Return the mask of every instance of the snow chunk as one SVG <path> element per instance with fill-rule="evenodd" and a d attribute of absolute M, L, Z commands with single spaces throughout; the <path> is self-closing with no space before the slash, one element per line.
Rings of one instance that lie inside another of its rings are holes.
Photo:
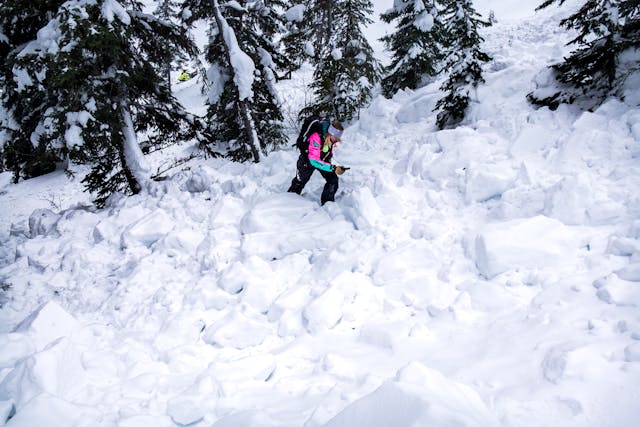
<path fill-rule="evenodd" d="M 614 304 L 620 306 L 633 306 L 640 307 L 640 285 L 638 282 L 628 281 L 621 278 L 617 271 L 616 274 L 605 277 L 594 281 L 593 286 L 598 289 L 596 294 L 599 299 L 609 304 Z"/>
<path fill-rule="evenodd" d="M 36 426 L 59 427 L 65 427 L 83 425 L 88 420 L 97 420 L 101 418 L 97 411 L 86 406 L 75 405 L 63 399 L 50 395 L 47 393 L 42 393 L 27 403 L 24 407 L 19 410 L 9 423 L 10 427 L 32 427 Z"/>
<path fill-rule="evenodd" d="M 304 45 L 304 52 L 307 56 L 312 57 L 316 56 L 315 55 L 315 50 L 312 43 L 307 41 Z"/>
<path fill-rule="evenodd" d="M 174 229 L 174 220 L 163 210 L 157 210 L 132 224 L 124 231 L 121 237 L 121 247 L 124 248 L 137 244 L 141 244 L 147 247 L 151 247 L 154 243 L 166 235 Z"/>
<path fill-rule="evenodd" d="M 346 216 L 356 225 L 357 229 L 362 230 L 370 229 L 380 222 L 383 218 L 382 210 L 380 206 L 369 188 L 365 187 L 362 187 L 357 189 L 345 199 L 345 205 L 347 202 L 350 206 L 344 209 Z"/>
<path fill-rule="evenodd" d="M 54 300 L 44 304 L 26 318 L 16 327 L 15 332 L 23 332 L 29 335 L 38 350 L 43 350 L 48 344 L 61 337 L 69 336 L 80 329 L 81 325 L 77 320 L 63 309 Z"/>
<path fill-rule="evenodd" d="M 257 411 L 251 410 L 243 411 L 223 417 L 210 427 L 236 427 L 240 426 L 245 427 L 271 427 L 277 424 L 269 417 L 267 415 Z"/>
<path fill-rule="evenodd" d="M 0 402 L 0 424 L 3 425 L 7 420 L 15 415 L 15 403 L 11 400 L 4 400 Z"/>
<path fill-rule="evenodd" d="M 307 305 L 303 312 L 304 319 L 306 320 L 306 326 L 310 333 L 315 333 L 325 329 L 330 329 L 336 326 L 342 317 L 343 313 L 344 296 L 336 287 L 331 287 L 322 294 Z"/>
<path fill-rule="evenodd" d="M 0 334 L 0 348 L 2 348 L 2 352 L 0 352 L 0 370 L 6 368 L 11 368 L 17 361 L 34 352 L 34 348 L 28 337 L 20 333 Z M 0 420 L 2 419 L 0 410 Z"/>
<path fill-rule="evenodd" d="M 430 31 L 433 27 L 434 23 L 434 17 L 429 13 L 424 11 L 414 20 L 413 25 L 421 31 L 426 33 Z"/>
<path fill-rule="evenodd" d="M 58 221 L 61 217 L 61 215 L 55 213 L 48 209 L 37 209 L 29 216 L 29 225 L 30 235 L 32 238 L 38 236 L 46 236 L 57 233 L 56 226 Z"/>
<path fill-rule="evenodd" d="M 234 70 L 234 81 L 238 88 L 240 100 L 249 99 L 253 97 L 252 87 L 254 79 L 255 65 L 250 57 L 240 48 L 235 34 L 232 28 L 231 29 L 223 16 L 219 13 L 219 18 L 222 28 L 220 29 L 228 49 L 229 49 L 230 62 Z"/>
<path fill-rule="evenodd" d="M 211 84 L 208 95 L 208 100 L 209 104 L 213 105 L 217 104 L 220 98 L 224 91 L 224 87 L 226 83 L 229 79 L 229 77 L 220 66 L 218 63 L 213 63 L 207 71 L 207 76 L 208 80 Z"/>
<path fill-rule="evenodd" d="M 624 350 L 625 356 L 625 360 L 629 362 L 640 362 L 640 343 L 633 343 L 625 348 Z"/>
<path fill-rule="evenodd" d="M 207 344 L 243 349 L 261 344 L 270 332 L 270 328 L 266 325 L 255 320 L 249 318 L 244 314 L 235 312 L 216 323 L 207 327 L 203 334 L 203 339 Z"/>
<path fill-rule="evenodd" d="M 205 406 L 190 396 L 180 396 L 167 402 L 167 413 L 175 423 L 182 426 L 186 426 L 197 423 L 204 418 L 205 410 Z"/>
<path fill-rule="evenodd" d="M 577 255 L 577 251 L 581 244 L 581 240 L 577 234 L 558 221 L 544 216 L 538 216 L 531 218 L 514 220 L 502 223 L 490 224 L 477 235 L 475 243 L 475 261 L 480 273 L 488 279 L 509 270 L 524 268 L 559 268 L 565 266 L 569 268 L 574 265 Z"/>
<path fill-rule="evenodd" d="M 634 263 L 620 269 L 615 272 L 617 276 L 624 280 L 635 282 L 640 282 L 640 263 Z"/>
<path fill-rule="evenodd" d="M 328 422 L 323 427 L 349 427 L 356 426 L 379 427 L 449 426 L 466 427 L 496 427 L 501 425 L 491 414 L 476 391 L 466 385 L 449 380 L 440 373 L 415 362 L 398 372 L 396 381 L 388 381 L 372 393 L 354 402 Z"/>
<path fill-rule="evenodd" d="M 288 22 L 302 22 L 304 18 L 304 14 L 306 7 L 302 4 L 298 4 L 290 8 L 286 11 L 285 16 Z"/>
<path fill-rule="evenodd" d="M 25 69 L 14 66 L 12 71 L 13 75 L 13 80 L 17 83 L 17 92 L 22 92 L 25 88 L 33 85 L 34 83 L 29 74 Z"/>
<path fill-rule="evenodd" d="M 257 202 L 254 207 L 249 210 L 241 222 L 241 231 L 244 236 L 242 247 L 245 254 L 279 259 L 289 254 L 296 253 L 302 250 L 317 247 L 326 247 L 340 237 L 344 237 L 349 231 L 353 230 L 353 226 L 344 220 L 336 219 L 332 220 L 324 210 L 317 210 L 317 204 L 291 193 L 273 194 Z M 331 232 L 320 232 L 329 228 Z"/>
<path fill-rule="evenodd" d="M 101 15 L 111 24 L 116 18 L 126 25 L 129 25 L 131 22 L 131 18 L 122 5 L 118 1 L 114 0 L 105 0 L 102 6 Z"/>
<path fill-rule="evenodd" d="M 481 166 L 470 166 L 466 168 L 465 173 L 466 184 L 465 191 L 465 198 L 467 203 L 478 202 L 483 202 L 492 198 L 500 195 L 512 187 L 517 177 L 517 172 L 510 168 L 508 164 L 496 164 L 490 165 L 484 164 Z"/>

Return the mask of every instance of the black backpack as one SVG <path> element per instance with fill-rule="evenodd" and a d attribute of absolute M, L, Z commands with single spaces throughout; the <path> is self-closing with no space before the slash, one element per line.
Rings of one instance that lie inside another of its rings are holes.
<path fill-rule="evenodd" d="M 319 133 L 322 139 L 324 139 L 326 133 L 330 123 L 329 117 L 326 117 L 317 115 L 313 115 L 306 118 L 303 122 L 300 133 L 297 139 L 296 144 L 301 153 L 308 154 L 308 137 L 314 133 Z"/>

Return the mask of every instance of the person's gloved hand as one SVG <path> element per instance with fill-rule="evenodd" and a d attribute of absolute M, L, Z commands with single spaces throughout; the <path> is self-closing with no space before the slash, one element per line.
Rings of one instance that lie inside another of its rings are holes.
<path fill-rule="evenodd" d="M 338 175 L 342 175 L 346 170 L 346 168 L 342 166 L 336 166 L 334 172 Z"/>

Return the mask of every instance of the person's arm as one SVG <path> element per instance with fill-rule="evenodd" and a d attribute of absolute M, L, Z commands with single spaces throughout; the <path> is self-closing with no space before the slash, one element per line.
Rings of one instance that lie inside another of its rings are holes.
<path fill-rule="evenodd" d="M 313 133 L 309 138 L 309 142 L 308 157 L 311 165 L 317 169 L 329 172 L 331 172 L 334 170 L 332 165 L 322 160 L 321 156 L 322 150 L 322 141 L 320 135 L 317 133 Z"/>

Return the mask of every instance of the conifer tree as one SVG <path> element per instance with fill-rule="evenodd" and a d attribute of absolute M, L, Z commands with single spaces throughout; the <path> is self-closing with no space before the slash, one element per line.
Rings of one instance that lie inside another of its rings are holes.
<path fill-rule="evenodd" d="M 181 17 L 180 0 L 159 0 L 157 3 L 157 7 L 153 15 L 163 21 L 179 24 L 181 21 Z M 195 60 L 195 58 L 189 58 L 186 53 L 182 50 L 173 46 L 169 45 L 167 55 L 163 62 L 163 71 L 169 88 L 171 88 L 171 75 L 172 65 L 173 61 L 183 64 L 191 59 Z M 188 37 L 186 31 L 184 37 Z"/>
<path fill-rule="evenodd" d="M 337 0 L 331 6 L 330 28 L 326 32 L 329 41 L 317 49 L 321 52 L 314 74 L 314 81 L 310 86 L 314 90 L 315 100 L 313 104 L 301 111 L 302 116 L 314 112 L 320 112 L 334 116 L 342 120 L 348 121 L 355 117 L 360 109 L 370 101 L 373 88 L 380 78 L 381 67 L 362 31 L 362 26 L 372 22 L 370 16 L 373 9 L 371 0 Z"/>
<path fill-rule="evenodd" d="M 313 48 L 315 62 L 313 63 L 318 64 L 332 49 L 332 33 L 335 28 L 335 19 L 337 15 L 335 8 L 337 4 L 340 0 L 308 0 L 308 4 L 305 15 L 305 24 L 308 30 L 306 34 Z"/>
<path fill-rule="evenodd" d="M 113 192 L 139 193 L 150 176 L 150 170 L 144 166 L 143 148 L 147 150 L 195 137 L 198 123 L 192 116 L 188 115 L 172 95 L 162 75 L 162 60 L 167 57 L 167 45 L 177 46 L 193 55 L 195 48 L 178 28 L 141 12 L 143 6 L 137 0 L 67 2 L 59 8 L 53 19 L 38 33 L 37 39 L 24 47 L 16 57 L 14 68 L 22 83 L 14 90 L 25 99 L 35 93 L 42 93 L 41 107 L 34 113 L 35 129 L 30 136 L 30 142 L 42 145 L 60 157 L 68 156 L 71 161 L 89 163 L 92 170 L 82 179 L 87 189 L 96 193 L 96 203 L 101 206 Z M 138 139 L 138 134 L 147 134 L 143 142 Z M 14 120 L 19 121 L 15 113 L 25 106 L 14 109 Z"/>
<path fill-rule="evenodd" d="M 431 79 L 438 74 L 440 63 L 443 58 L 442 44 L 443 28 L 439 18 L 438 3 L 434 0 L 402 0 L 394 3 L 394 7 L 380 16 L 384 22 L 389 23 L 396 21 L 396 31 L 381 38 L 387 48 L 392 54 L 392 61 L 385 71 L 385 75 L 381 82 L 383 94 L 389 98 L 399 90 L 406 88 L 415 89 Z"/>
<path fill-rule="evenodd" d="M 307 48 L 313 44 L 308 44 L 308 37 L 310 27 L 305 19 L 307 15 L 309 0 L 289 0 L 286 4 L 285 18 L 286 18 L 285 26 L 286 30 L 282 38 L 283 50 L 283 54 L 288 60 L 288 66 L 286 70 L 287 78 L 290 78 L 292 72 L 298 70 L 307 57 L 311 56 L 312 50 Z"/>
<path fill-rule="evenodd" d="M 36 39 L 37 33 L 53 17 L 64 0 L 35 0 L 28 2 L 21 0 L 1 0 L 0 5 L 0 75 L 0 93 L 2 106 L 6 111 L 7 115 L 0 115 L 0 154 L 2 169 L 13 170 L 16 183 L 20 176 L 36 176 L 54 170 L 56 158 L 43 144 L 31 141 L 31 136 L 35 131 L 38 124 L 39 112 L 43 111 L 46 95 L 36 88 L 27 88 L 25 93 L 17 89 L 22 87 L 20 77 L 14 76 L 13 69 L 20 51 L 24 45 Z"/>
<path fill-rule="evenodd" d="M 286 142 L 282 125 L 283 116 L 280 107 L 281 103 L 275 87 L 277 70 L 288 66 L 287 59 L 282 55 L 276 42 L 276 34 L 283 29 L 283 12 L 287 3 L 280 0 L 266 1 L 238 1 L 221 6 L 214 0 L 186 0 L 185 5 L 189 10 L 189 24 L 199 19 L 205 19 L 213 23 L 206 55 L 211 66 L 208 77 L 212 85 L 208 95 L 207 119 L 213 136 L 210 146 L 220 149 L 227 145 L 226 154 L 234 160 L 260 160 L 262 153 Z"/>
<path fill-rule="evenodd" d="M 447 94 L 437 102 L 434 111 L 438 111 L 437 116 L 437 126 L 441 129 L 459 124 L 464 118 L 471 99 L 471 94 L 484 80 L 482 76 L 482 64 L 491 60 L 489 56 L 481 50 L 481 44 L 484 40 L 478 33 L 479 27 L 485 27 L 491 24 L 480 19 L 480 16 L 473 7 L 471 0 L 448 0 L 442 13 L 446 34 L 447 55 L 444 72 L 449 76 L 440 89 Z"/>
<path fill-rule="evenodd" d="M 568 43 L 577 47 L 564 61 L 551 67 L 560 87 L 551 95 L 540 91 L 529 93 L 528 98 L 532 103 L 556 108 L 559 103 L 572 103 L 578 101 L 586 108 L 591 108 L 600 104 L 609 95 L 622 95 L 617 91 L 629 74 L 638 68 L 638 60 L 633 60 L 621 70 L 620 64 L 621 54 L 628 49 L 640 47 L 638 23 L 640 8 L 638 0 L 586 0 L 578 11 L 560 22 L 560 26 L 577 31 L 578 35 Z M 547 0 L 537 9 L 542 9 L 556 2 L 562 5 L 566 0 Z"/>

